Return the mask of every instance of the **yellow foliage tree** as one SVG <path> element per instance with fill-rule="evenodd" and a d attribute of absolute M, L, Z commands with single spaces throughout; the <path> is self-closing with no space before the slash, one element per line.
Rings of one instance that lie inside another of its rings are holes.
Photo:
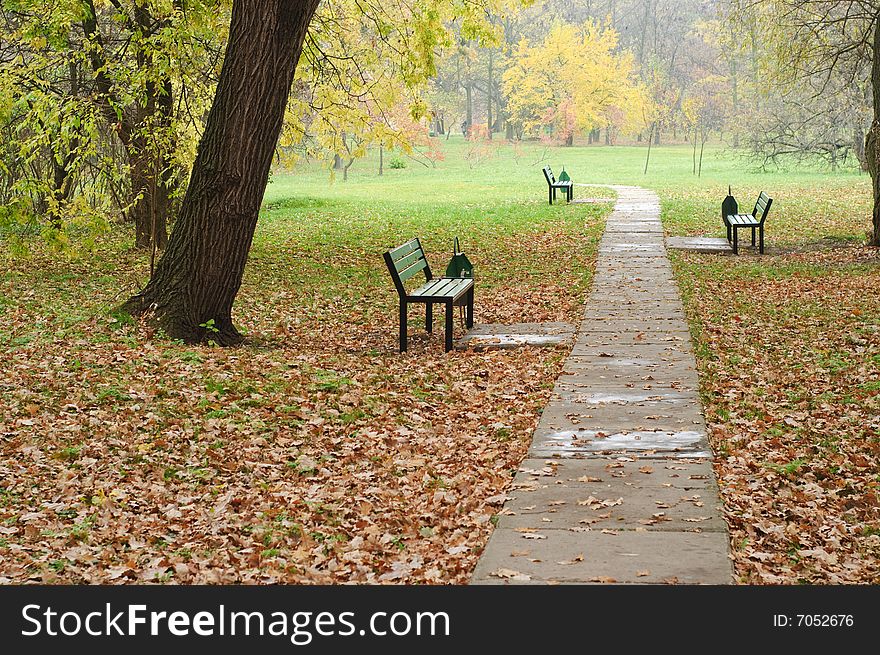
<path fill-rule="evenodd" d="M 289 164 L 304 156 L 326 160 L 328 166 L 341 169 L 345 180 L 349 166 L 372 148 L 394 149 L 408 154 L 418 147 L 426 159 L 438 158 L 437 145 L 428 139 L 430 111 L 425 98 L 428 78 L 436 74 L 436 60 L 440 53 L 454 44 L 453 21 L 458 35 L 482 44 L 497 39 L 496 29 L 487 20 L 483 6 L 455 0 L 416 0 L 394 4 L 393 9 L 380 2 L 359 0 L 323 0 L 312 19 L 288 105 L 280 143 L 283 159 Z M 509 0 L 486 0 L 485 6 L 492 9 L 504 6 Z"/>
<path fill-rule="evenodd" d="M 630 53 L 619 51 L 617 31 L 589 21 L 580 26 L 555 24 L 540 44 L 522 40 L 513 54 L 513 61 L 504 75 L 503 84 L 510 120 L 518 125 L 522 134 L 531 135 L 542 133 L 571 144 L 576 133 L 611 126 L 622 133 L 632 133 L 644 129 L 646 117 L 653 113 L 649 95 L 635 75 L 633 58 Z"/>

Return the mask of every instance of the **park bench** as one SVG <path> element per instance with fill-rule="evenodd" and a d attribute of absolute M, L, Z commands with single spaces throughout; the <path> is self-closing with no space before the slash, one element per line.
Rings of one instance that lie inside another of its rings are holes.
<path fill-rule="evenodd" d="M 566 201 L 569 202 L 573 199 L 573 186 L 571 180 L 561 181 L 557 181 L 552 172 L 551 167 L 547 166 L 542 169 L 548 185 L 548 190 L 549 202 L 552 206 L 554 200 L 556 199 L 556 189 L 564 189 L 566 192 Z"/>
<path fill-rule="evenodd" d="M 755 245 L 757 231 L 759 235 L 759 253 L 764 254 L 764 224 L 773 201 L 763 190 L 759 195 L 758 199 L 751 214 L 736 214 L 724 215 L 724 221 L 727 231 L 727 240 L 732 243 L 734 254 L 738 254 L 738 229 L 751 229 L 751 246 Z"/>
<path fill-rule="evenodd" d="M 453 306 L 466 306 L 466 324 L 469 329 L 473 324 L 474 279 L 470 278 L 434 278 L 419 239 L 415 238 L 405 244 L 384 253 L 384 258 L 399 296 L 400 324 L 399 330 L 400 352 L 407 351 L 407 309 L 409 304 L 421 303 L 426 305 L 426 327 L 428 334 L 433 332 L 433 304 L 446 304 L 445 323 L 445 351 L 449 352 L 453 345 Z M 409 293 L 404 284 L 421 271 L 425 276 L 425 283 Z"/>

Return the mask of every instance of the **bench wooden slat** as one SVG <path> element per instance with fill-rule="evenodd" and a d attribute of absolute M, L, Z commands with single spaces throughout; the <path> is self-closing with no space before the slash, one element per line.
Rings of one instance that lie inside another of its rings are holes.
<path fill-rule="evenodd" d="M 740 214 L 738 215 L 734 215 L 728 216 L 728 220 L 731 224 L 742 225 L 750 225 L 754 224 L 757 225 L 758 221 L 751 215 Z"/>
<path fill-rule="evenodd" d="M 454 280 L 440 278 L 431 282 L 419 292 L 413 292 L 414 295 L 437 297 L 441 297 L 445 296 L 447 290 L 456 285 Z"/>
<path fill-rule="evenodd" d="M 430 282 L 422 287 L 413 291 L 410 297 L 433 298 L 451 298 L 455 299 L 462 291 L 470 287 L 472 283 L 471 278 L 439 278 Z"/>
<path fill-rule="evenodd" d="M 393 262 L 398 272 L 402 271 L 414 263 L 421 259 L 425 259 L 424 250 L 418 249 Z"/>
<path fill-rule="evenodd" d="M 473 286 L 473 280 L 469 278 L 454 279 L 451 284 L 447 284 L 439 285 L 433 288 L 425 290 L 418 289 L 409 295 L 409 300 L 413 302 L 445 302 L 450 301 L 454 303 L 467 293 Z"/>
<path fill-rule="evenodd" d="M 415 238 L 403 245 L 389 251 L 392 261 L 396 262 L 413 252 L 417 250 L 423 251 L 419 238 Z"/>
<path fill-rule="evenodd" d="M 426 269 L 429 265 L 423 255 L 417 261 L 406 268 L 398 271 L 399 278 L 401 282 L 405 282 L 421 271 Z"/>
<path fill-rule="evenodd" d="M 411 292 L 410 297 L 420 296 L 420 297 L 440 295 L 436 293 L 441 286 L 445 286 L 445 282 L 443 278 L 438 278 L 429 281 L 425 284 Z"/>

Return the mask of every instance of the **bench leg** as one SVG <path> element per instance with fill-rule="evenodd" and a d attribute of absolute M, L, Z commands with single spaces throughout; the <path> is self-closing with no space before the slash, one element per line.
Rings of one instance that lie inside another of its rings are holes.
<path fill-rule="evenodd" d="M 429 334 L 433 332 L 433 307 L 432 303 L 426 303 L 426 330 Z"/>
<path fill-rule="evenodd" d="M 573 192 L 573 183 L 569 188 L 569 201 L 571 201 L 574 199 Z"/>
<path fill-rule="evenodd" d="M 728 242 L 732 241 L 731 229 L 731 225 L 730 224 L 726 224 L 727 238 Z"/>
<path fill-rule="evenodd" d="M 753 248 L 756 244 L 756 228 L 752 226 L 751 231 L 751 244 Z"/>
<path fill-rule="evenodd" d="M 474 292 L 473 286 L 468 293 L 466 311 L 466 328 L 472 328 L 474 323 L 473 320 Z"/>
<path fill-rule="evenodd" d="M 407 304 L 405 301 L 401 301 L 400 306 L 400 325 L 399 330 L 400 352 L 407 352 Z"/>
<path fill-rule="evenodd" d="M 732 229 L 733 235 L 733 252 L 734 254 L 738 254 L 738 235 L 737 237 L 738 231 L 735 225 Z"/>
<path fill-rule="evenodd" d="M 452 350 L 453 344 L 453 305 L 451 301 L 446 303 L 445 324 L 445 352 Z"/>
<path fill-rule="evenodd" d="M 764 254 L 764 232 L 763 225 L 759 227 L 759 250 L 760 254 Z"/>
<path fill-rule="evenodd" d="M 548 190 L 549 204 L 552 205 L 553 203 L 553 192 L 552 188 L 548 186 Z"/>

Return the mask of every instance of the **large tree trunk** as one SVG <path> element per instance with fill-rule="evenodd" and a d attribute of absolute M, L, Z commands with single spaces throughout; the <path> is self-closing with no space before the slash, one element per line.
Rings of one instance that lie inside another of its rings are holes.
<path fill-rule="evenodd" d="M 739 107 L 738 76 L 736 55 L 732 53 L 732 57 L 730 64 L 730 74 L 732 86 L 732 99 L 733 107 Z M 739 148 L 740 143 L 739 136 L 739 127 L 734 122 L 733 129 L 733 148 Z"/>
<path fill-rule="evenodd" d="M 83 34 L 92 42 L 88 51 L 103 116 L 115 130 L 124 147 L 129 165 L 131 186 L 128 219 L 135 225 L 136 247 L 147 248 L 153 246 L 153 234 L 158 247 L 164 247 L 167 240 L 166 218 L 171 206 L 169 182 L 171 178 L 169 154 L 172 149 L 166 142 L 161 147 L 156 143 L 150 144 L 146 134 L 153 130 L 170 130 L 174 112 L 172 82 L 166 75 L 160 83 L 148 81 L 145 86 L 144 103 L 132 102 L 120 113 L 118 109 L 124 102 L 114 94 L 112 78 L 107 74 L 111 68 L 104 54 L 104 41 L 99 26 L 93 0 L 86 0 L 87 10 L 82 19 Z M 144 34 L 171 27 L 169 20 L 155 21 L 145 4 L 134 5 L 134 22 Z M 154 62 L 151 54 L 146 54 L 138 62 L 143 70 L 152 69 Z"/>
<path fill-rule="evenodd" d="M 493 54 L 490 49 L 488 56 L 488 71 L 487 94 L 487 121 L 488 139 L 492 140 L 493 127 L 492 108 L 492 99 L 494 83 L 493 78 Z"/>
<path fill-rule="evenodd" d="M 868 168 L 872 179 L 873 197 L 872 225 L 873 229 L 869 243 L 873 246 L 880 247 L 880 20 L 875 20 L 872 68 L 871 78 L 873 95 L 873 121 L 867 137 L 865 151 Z"/>
<path fill-rule="evenodd" d="M 134 315 L 150 313 L 169 336 L 191 343 L 212 340 L 222 345 L 234 345 L 243 339 L 232 323 L 232 305 L 240 287 L 288 97 L 307 28 L 320 0 L 234 0 L 228 45 L 213 104 L 209 113 L 184 201 L 166 249 L 145 289 L 127 302 L 124 307 Z"/>
<path fill-rule="evenodd" d="M 466 96 L 466 109 L 465 128 L 462 130 L 465 137 L 469 136 L 471 128 L 473 124 L 473 108 L 472 87 L 470 82 L 465 86 Z"/>
<path fill-rule="evenodd" d="M 54 229 L 60 230 L 63 226 L 63 210 L 69 199 L 74 185 L 74 180 L 70 169 L 79 147 L 79 138 L 73 138 L 71 142 L 68 154 L 60 161 L 58 154 L 52 157 L 53 184 L 52 195 L 54 202 L 48 203 L 47 210 L 50 225 Z"/>
<path fill-rule="evenodd" d="M 860 167 L 863 171 L 867 170 L 867 164 L 865 146 L 866 135 L 864 130 L 861 125 L 856 125 L 853 129 L 853 147 L 854 153 L 859 163 Z"/>
<path fill-rule="evenodd" d="M 156 248 L 163 249 L 167 243 L 167 234 L 166 221 L 172 205 L 168 183 L 169 163 L 166 158 L 150 150 L 147 144 L 138 139 L 138 143 L 127 148 L 130 164 L 132 206 L 128 209 L 128 220 L 135 225 L 136 247 L 146 249 L 152 247 L 155 239 Z M 163 159 L 162 164 L 156 159 Z"/>

